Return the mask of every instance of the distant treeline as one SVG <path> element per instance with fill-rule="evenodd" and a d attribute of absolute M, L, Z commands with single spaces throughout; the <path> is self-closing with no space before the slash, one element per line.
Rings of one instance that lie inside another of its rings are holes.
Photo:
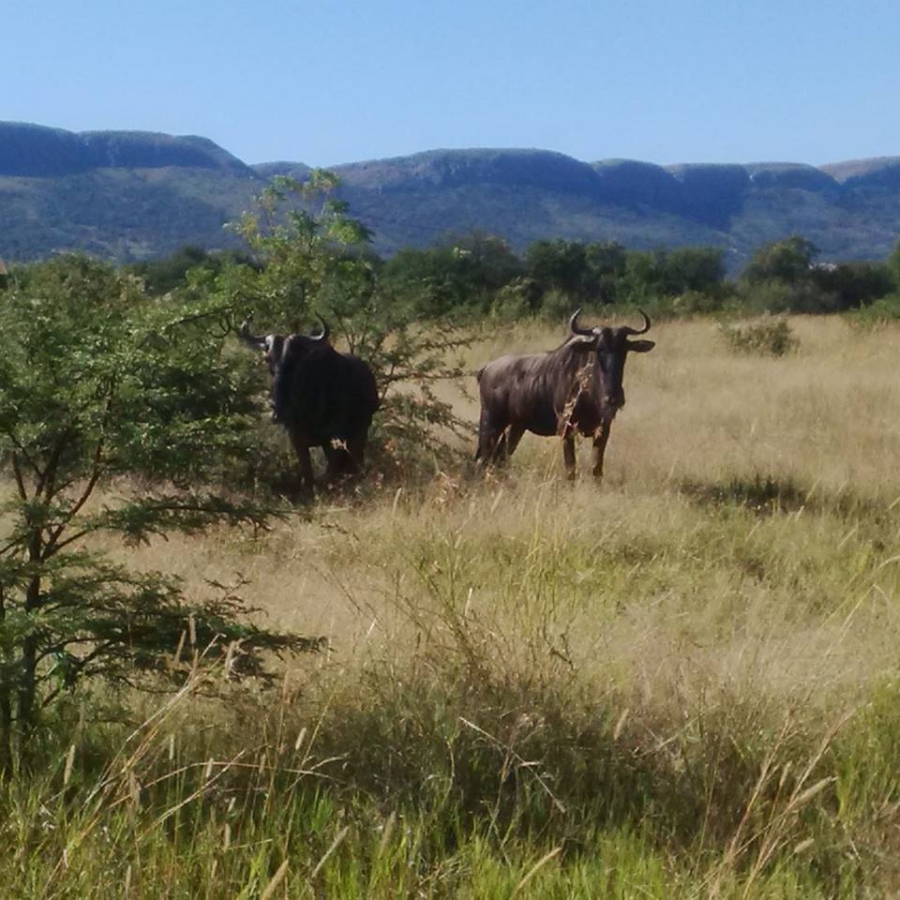
<path fill-rule="evenodd" d="M 592 243 L 559 239 L 535 241 L 519 256 L 500 238 L 475 232 L 427 249 L 404 249 L 385 261 L 372 253 L 368 260 L 383 299 L 423 319 L 440 318 L 559 316 L 578 306 L 640 306 L 651 312 L 674 315 L 724 311 L 818 313 L 847 311 L 900 295 L 900 242 L 886 260 L 818 264 L 818 249 L 804 237 L 794 236 L 761 246 L 736 278 L 726 277 L 725 251 L 712 247 L 689 247 L 652 251 L 629 250 L 615 242 Z M 128 270 L 144 279 L 148 292 L 162 294 L 184 285 L 188 272 L 200 269 L 216 274 L 227 264 L 256 265 L 251 255 L 233 252 L 213 253 L 188 245 L 168 258 L 131 265 Z"/>

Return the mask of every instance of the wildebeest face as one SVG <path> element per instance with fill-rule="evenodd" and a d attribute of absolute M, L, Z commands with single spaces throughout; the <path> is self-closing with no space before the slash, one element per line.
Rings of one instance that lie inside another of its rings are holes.
<path fill-rule="evenodd" d="M 655 346 L 654 342 L 647 340 L 629 340 L 630 332 L 622 328 L 613 328 L 605 327 L 600 330 L 596 351 L 597 363 L 604 376 L 604 402 L 614 409 L 619 409 L 625 405 L 625 395 L 623 385 L 625 363 L 629 352 L 647 352 Z"/>
<path fill-rule="evenodd" d="M 655 346 L 654 341 L 629 339 L 635 332 L 634 328 L 625 327 L 603 327 L 592 329 L 590 339 L 581 344 L 584 350 L 591 352 L 600 376 L 597 380 L 599 391 L 598 398 L 605 409 L 614 412 L 622 408 L 626 403 L 623 385 L 625 363 L 629 352 L 647 352 Z"/>

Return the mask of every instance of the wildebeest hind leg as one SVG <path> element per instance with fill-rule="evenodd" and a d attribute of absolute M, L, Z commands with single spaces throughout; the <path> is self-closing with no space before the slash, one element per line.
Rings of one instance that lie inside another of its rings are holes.
<path fill-rule="evenodd" d="M 483 413 L 479 423 L 478 445 L 474 459 L 484 464 L 490 464 L 498 461 L 501 442 L 503 444 L 505 457 L 506 426 L 498 427 L 492 423 Z"/>
<path fill-rule="evenodd" d="M 325 483 L 330 484 L 359 475 L 362 471 L 366 438 L 366 434 L 343 441 L 336 440 L 323 446 L 327 464 L 324 479 Z"/>
<path fill-rule="evenodd" d="M 521 436 L 521 432 L 516 436 L 511 434 L 511 429 L 507 427 L 491 440 L 492 449 L 484 454 L 484 458 L 492 464 L 501 467 L 505 465 L 512 454 Z"/>
<path fill-rule="evenodd" d="M 524 429 L 515 425 L 510 425 L 504 438 L 506 444 L 505 453 L 505 458 L 508 459 L 515 451 L 524 433 Z"/>
<path fill-rule="evenodd" d="M 495 439 L 494 447 L 488 458 L 494 464 L 500 466 L 505 465 L 516 449 L 524 433 L 524 429 L 514 425 L 510 425 L 501 432 L 498 439 Z"/>
<path fill-rule="evenodd" d="M 292 445 L 294 449 L 300 471 L 300 492 L 304 497 L 311 498 L 314 492 L 314 485 L 313 472 L 309 447 L 304 443 L 291 438 Z"/>

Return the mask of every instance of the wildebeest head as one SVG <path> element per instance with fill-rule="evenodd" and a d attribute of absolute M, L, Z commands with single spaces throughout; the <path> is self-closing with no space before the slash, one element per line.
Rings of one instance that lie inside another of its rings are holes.
<path fill-rule="evenodd" d="M 595 358 L 592 362 L 596 367 L 593 380 L 600 394 L 597 398 L 603 408 L 612 415 L 626 403 L 623 385 L 624 367 L 628 352 L 648 352 L 655 346 L 654 342 L 646 339 L 632 340 L 634 336 L 645 334 L 650 328 L 650 318 L 640 310 L 645 324 L 639 329 L 628 326 L 584 328 L 578 326 L 579 309 L 570 317 L 570 329 L 572 337 L 568 345 L 576 352 L 593 354 Z"/>
<path fill-rule="evenodd" d="M 326 346 L 330 346 L 329 339 L 330 330 L 324 320 L 319 317 L 322 326 L 320 334 L 314 335 L 307 335 L 295 334 L 285 336 L 276 334 L 261 336 L 253 335 L 250 330 L 249 322 L 244 321 L 239 330 L 238 335 L 247 344 L 261 351 L 268 366 L 270 373 L 273 377 L 277 374 L 289 347 L 292 355 L 299 357 Z"/>

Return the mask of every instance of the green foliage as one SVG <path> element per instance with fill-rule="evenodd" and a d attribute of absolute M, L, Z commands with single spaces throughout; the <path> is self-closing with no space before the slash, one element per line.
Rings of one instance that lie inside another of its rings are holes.
<path fill-rule="evenodd" d="M 178 305 L 158 305 L 143 294 L 136 279 L 84 258 L 64 257 L 29 268 L 0 299 L 0 468 L 15 486 L 0 511 L 0 767 L 10 766 L 16 743 L 30 732 L 40 712 L 85 678 L 100 676 L 111 682 L 134 684 L 142 672 L 179 674 L 171 656 L 188 628 L 210 660 L 234 652 L 231 643 L 238 642 L 246 669 L 261 673 L 259 650 L 298 647 L 296 638 L 268 634 L 240 623 L 241 603 L 233 591 L 220 600 L 186 602 L 176 580 L 153 573 L 140 574 L 109 563 L 95 547 L 95 538 L 111 532 L 135 543 L 176 530 L 194 532 L 223 521 L 264 527 L 268 511 L 257 505 L 224 498 L 212 489 L 233 456 L 246 451 L 251 408 L 244 387 L 229 369 L 221 351 L 222 333 Z M 92 500 L 97 489 L 115 484 L 121 499 L 99 508 Z"/>
<path fill-rule="evenodd" d="M 881 277 L 848 264 L 840 266 L 813 264 L 819 251 L 811 242 L 795 234 L 787 239 L 763 245 L 758 249 L 738 279 L 738 295 L 741 305 L 748 310 L 775 313 L 816 313 L 833 312 L 874 299 L 884 290 Z"/>
<path fill-rule="evenodd" d="M 651 308 L 682 295 L 704 298 L 697 308 L 719 308 L 727 294 L 721 251 L 715 248 L 682 248 L 667 252 L 629 251 L 616 242 L 588 243 L 558 239 L 536 241 L 528 246 L 520 261 L 501 240 L 476 234 L 427 250 L 403 250 L 385 264 L 381 274 L 383 285 L 391 292 L 394 302 L 414 310 L 422 318 L 451 315 L 468 318 L 490 314 L 504 319 L 536 314 L 555 319 L 582 305 L 638 304 Z"/>
<path fill-rule="evenodd" d="M 900 288 L 900 241 L 897 241 L 887 259 L 886 264 L 894 282 L 895 288 Z"/>
<path fill-rule="evenodd" d="M 724 267 L 722 261 L 722 252 L 716 248 L 680 248 L 669 252 L 661 250 L 650 253 L 635 251 L 628 253 L 620 295 L 628 302 L 649 305 L 648 301 L 655 298 L 674 297 L 688 293 L 702 293 L 717 299 L 722 293 L 724 286 Z"/>
<path fill-rule="evenodd" d="M 413 309 L 422 319 L 442 315 L 467 318 L 489 314 L 503 318 L 537 315 L 554 320 L 583 305 L 637 305 L 649 311 L 669 315 L 708 314 L 735 307 L 746 311 L 780 313 L 826 313 L 864 306 L 894 291 L 898 279 L 891 262 L 813 263 L 818 251 L 812 243 L 799 235 L 762 246 L 736 282 L 726 281 L 723 250 L 715 247 L 686 247 L 654 251 L 628 250 L 614 242 L 587 243 L 561 239 L 533 241 L 519 261 L 499 240 L 473 235 L 468 242 L 462 239 L 427 250 L 403 250 L 385 264 L 381 274 L 382 284 L 391 293 L 392 302 Z"/>
<path fill-rule="evenodd" d="M 459 236 L 426 250 L 404 249 L 386 262 L 381 273 L 382 286 L 395 302 L 408 308 L 417 316 L 430 318 L 451 316 L 461 313 L 468 316 L 484 314 L 491 306 L 498 293 L 521 277 L 524 265 L 502 239 L 475 232 L 468 235 Z"/>
<path fill-rule="evenodd" d="M 828 298 L 826 311 L 834 310 L 839 311 L 858 308 L 872 303 L 886 296 L 896 289 L 896 281 L 888 263 L 858 261 L 822 266 L 815 266 L 811 272 L 812 281 Z"/>
<path fill-rule="evenodd" d="M 900 319 L 900 294 L 895 293 L 881 298 L 869 304 L 847 312 L 844 316 L 845 320 L 854 326 L 866 329 L 873 329 L 882 327 L 887 323 Z"/>
<path fill-rule="evenodd" d="M 526 317 L 534 316 L 540 312 L 545 303 L 545 290 L 534 278 L 524 276 L 515 279 L 502 287 L 497 293 L 490 309 L 490 314 L 498 318 L 513 321 Z"/>
<path fill-rule="evenodd" d="M 527 274 L 547 290 L 563 293 L 577 301 L 588 288 L 587 283 L 589 272 L 585 247 L 583 243 L 559 239 L 535 241 L 527 248 L 524 257 Z"/>
<path fill-rule="evenodd" d="M 193 282 L 197 281 L 203 273 L 208 276 L 212 276 L 220 272 L 227 262 L 240 263 L 250 263 L 250 260 L 236 251 L 213 253 L 194 245 L 185 245 L 174 253 L 161 259 L 144 261 L 126 266 L 124 271 L 132 273 L 142 280 L 146 291 L 151 295 L 160 296 L 187 285 L 189 271 Z"/>
<path fill-rule="evenodd" d="M 668 279 L 667 293 L 683 293 L 688 291 L 714 293 L 721 287 L 725 277 L 724 253 L 721 249 L 713 247 L 681 247 L 669 251 L 665 256 L 665 267 Z"/>
<path fill-rule="evenodd" d="M 779 357 L 795 351 L 799 345 L 799 340 L 793 332 L 787 320 L 779 317 L 764 316 L 758 319 L 748 322 L 731 324 L 723 322 L 719 327 L 719 331 L 731 348 L 738 352 L 754 355 L 767 355 Z"/>

